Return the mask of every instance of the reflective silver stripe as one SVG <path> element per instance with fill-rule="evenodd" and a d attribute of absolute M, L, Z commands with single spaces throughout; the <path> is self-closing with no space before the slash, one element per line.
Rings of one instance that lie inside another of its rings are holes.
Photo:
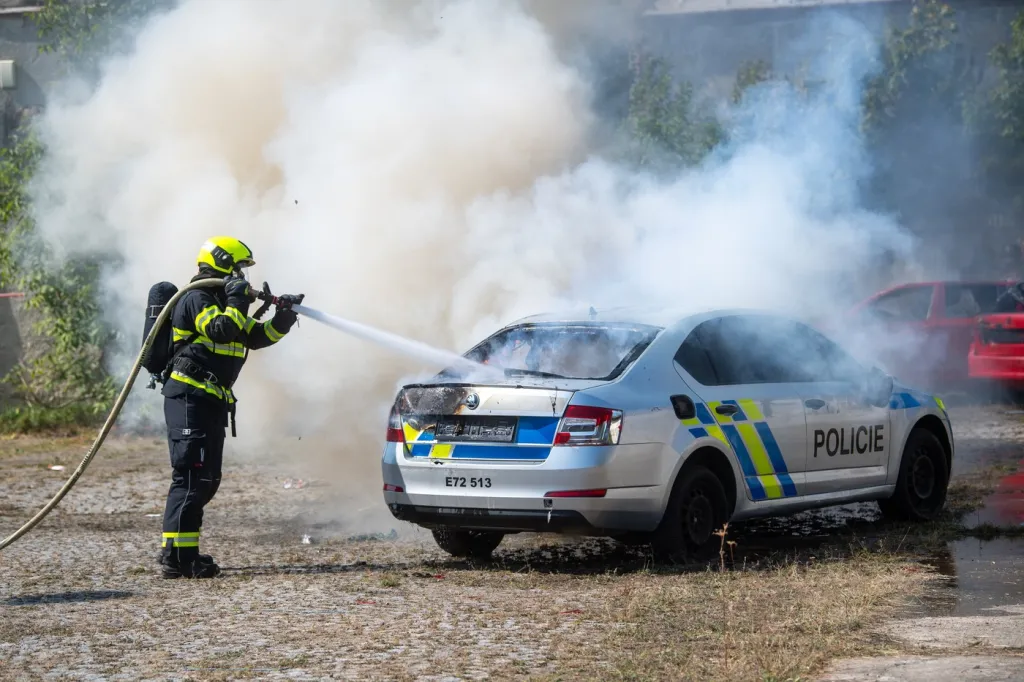
<path fill-rule="evenodd" d="M 283 338 L 283 334 L 279 333 L 272 325 L 272 323 L 268 321 L 264 326 L 264 330 L 267 337 L 272 343 L 276 343 Z"/>

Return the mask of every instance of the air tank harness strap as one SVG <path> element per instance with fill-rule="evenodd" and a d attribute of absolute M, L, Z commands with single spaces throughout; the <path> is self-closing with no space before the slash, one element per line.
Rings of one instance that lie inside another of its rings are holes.
<path fill-rule="evenodd" d="M 204 367 L 188 358 L 179 356 L 172 361 L 173 370 L 187 377 L 196 381 L 209 384 L 223 391 L 218 378 L 215 374 Z"/>

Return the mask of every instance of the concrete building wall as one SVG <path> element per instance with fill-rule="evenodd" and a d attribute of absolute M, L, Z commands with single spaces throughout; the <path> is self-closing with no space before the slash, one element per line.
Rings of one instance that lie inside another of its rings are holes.
<path fill-rule="evenodd" d="M 887 27 L 905 25 L 911 6 L 910 0 L 654 0 L 643 17 L 643 34 L 650 50 L 668 59 L 680 77 L 694 81 L 731 82 L 742 63 L 762 60 L 785 72 L 791 65 L 786 63 L 795 45 L 811 36 L 815 22 L 827 14 L 839 14 L 859 20 L 880 37 Z M 951 0 L 950 4 L 955 8 L 963 44 L 980 68 L 992 47 L 1009 36 L 1009 24 L 1024 8 L 1024 0 Z"/>
<path fill-rule="evenodd" d="M 36 26 L 32 20 L 33 14 L 42 0 L 0 0 L 0 60 L 14 60 L 15 87 L 0 87 L 0 144 L 6 144 L 8 136 L 18 120 L 21 109 L 38 109 L 45 105 L 45 87 L 60 75 L 60 66 L 54 55 L 41 53 L 39 49 L 41 44 Z"/>

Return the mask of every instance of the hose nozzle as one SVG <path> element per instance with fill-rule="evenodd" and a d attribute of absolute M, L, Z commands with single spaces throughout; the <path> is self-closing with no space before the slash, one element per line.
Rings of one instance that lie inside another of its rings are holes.
<path fill-rule="evenodd" d="M 269 284 L 265 281 L 263 284 L 262 290 L 254 292 L 255 298 L 264 302 L 253 314 L 253 318 L 259 320 L 269 310 L 270 306 L 278 304 L 278 298 L 272 294 Z"/>

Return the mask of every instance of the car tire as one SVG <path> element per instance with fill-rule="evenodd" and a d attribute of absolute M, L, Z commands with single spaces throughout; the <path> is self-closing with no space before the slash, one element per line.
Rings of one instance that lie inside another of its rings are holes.
<path fill-rule="evenodd" d="M 433 536 L 438 546 L 453 557 L 483 559 L 489 558 L 502 541 L 504 537 L 504 533 L 493 531 L 460 530 L 449 528 L 439 528 L 432 531 Z"/>
<path fill-rule="evenodd" d="M 683 471 L 678 478 L 661 522 L 650 539 L 656 558 L 674 562 L 711 557 L 720 544 L 715 534 L 728 520 L 729 511 L 725 491 L 719 478 L 708 468 L 698 465 Z"/>
<path fill-rule="evenodd" d="M 932 521 L 938 517 L 944 507 L 949 481 L 949 469 L 945 450 L 938 438 L 927 429 L 917 428 L 911 432 L 903 451 L 895 492 L 892 497 L 878 502 L 884 517 L 891 520 Z"/>

